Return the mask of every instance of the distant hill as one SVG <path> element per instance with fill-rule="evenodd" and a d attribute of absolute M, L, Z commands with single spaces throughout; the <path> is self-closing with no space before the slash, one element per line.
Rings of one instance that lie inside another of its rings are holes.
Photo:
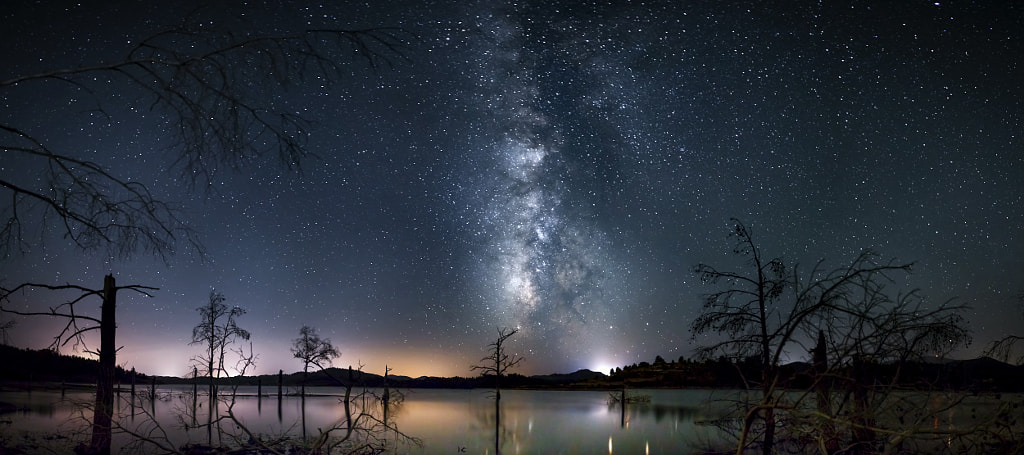
<path fill-rule="evenodd" d="M 558 384 L 568 384 L 596 380 L 602 380 L 608 377 L 604 374 L 599 372 L 595 372 L 588 369 L 582 369 L 573 373 L 565 374 L 556 374 L 532 376 L 531 378 Z"/>
<path fill-rule="evenodd" d="M 96 383 L 98 363 L 95 359 L 60 354 L 50 350 L 38 350 L 24 349 L 8 346 L 0 346 L 0 382 L 12 383 L 43 382 Z M 390 375 L 387 379 L 377 374 L 344 368 L 329 368 L 323 371 L 310 372 L 306 384 L 311 387 L 320 386 L 337 386 L 341 383 L 350 383 L 366 387 L 382 387 L 386 385 L 402 388 L 476 388 L 493 386 L 493 378 L 437 377 L 424 376 L 413 378 L 408 376 Z M 504 388 L 566 386 L 592 380 L 606 379 L 606 375 L 586 370 L 580 370 L 574 373 L 545 375 L 528 377 L 514 374 L 501 380 Z M 278 374 L 266 374 L 255 376 L 222 378 L 217 381 L 224 384 L 254 385 L 261 384 L 266 387 L 276 387 L 279 379 Z M 303 383 L 303 372 L 281 374 L 282 387 L 297 387 Z M 192 384 L 191 378 L 157 376 L 156 381 L 161 384 Z M 131 372 L 117 367 L 118 381 L 125 384 L 131 382 Z M 140 372 L 136 376 L 136 382 L 147 383 L 153 378 Z"/>
<path fill-rule="evenodd" d="M 584 369 L 571 373 L 528 376 L 511 374 L 502 379 L 502 388 L 610 389 L 625 386 L 633 388 L 742 388 L 743 384 L 739 371 L 747 377 L 759 377 L 757 362 L 731 363 L 724 359 L 699 362 L 681 360 L 677 362 L 642 363 L 614 369 L 612 376 Z M 910 387 L 921 386 L 973 390 L 1024 391 L 1024 366 L 1015 366 L 986 357 L 976 359 L 939 362 L 921 360 L 903 364 L 900 370 L 900 383 Z M 97 360 L 59 354 L 49 350 L 32 350 L 0 345 L 0 382 L 10 383 L 39 382 L 95 383 L 98 369 Z M 432 377 L 384 376 L 345 368 L 330 368 L 323 371 L 309 372 L 306 386 L 336 386 L 347 383 L 363 387 L 429 388 L 489 388 L 494 386 L 494 377 Z M 809 364 L 801 361 L 779 366 L 786 387 L 803 388 L 811 381 Z M 279 377 L 276 373 L 256 376 L 217 379 L 220 384 L 258 385 L 276 387 Z M 295 372 L 279 376 L 282 386 L 297 387 L 303 383 L 303 373 Z M 894 375 L 895 365 L 872 365 L 876 375 L 884 378 Z M 158 377 L 155 382 L 162 384 L 191 384 L 192 378 Z M 132 380 L 131 372 L 117 368 L 118 381 L 125 385 Z M 134 380 L 140 383 L 149 383 L 153 378 L 139 372 Z"/>

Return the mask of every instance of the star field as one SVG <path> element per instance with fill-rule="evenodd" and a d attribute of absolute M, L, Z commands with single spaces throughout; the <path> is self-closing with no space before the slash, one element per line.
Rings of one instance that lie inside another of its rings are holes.
<path fill-rule="evenodd" d="M 182 375 L 189 371 L 189 336 L 211 287 L 249 311 L 238 323 L 252 332 L 259 373 L 299 369 L 287 350 L 302 324 L 314 326 L 343 352 L 335 364 L 382 372 L 385 363 L 404 375 L 468 375 L 499 327 L 520 328 L 510 347 L 525 356 L 522 373 L 571 372 L 693 354 L 688 324 L 699 312 L 703 287 L 691 271 L 696 262 L 730 265 L 729 217 L 743 219 L 767 253 L 793 263 L 843 265 L 864 247 L 915 264 L 915 274 L 897 283 L 938 302 L 953 298 L 971 305 L 975 344 L 958 357 L 977 356 L 988 341 L 1024 328 L 1017 301 L 1024 269 L 1024 160 L 1023 13 L 1017 6 L 958 2 L 871 2 L 745 5 L 716 2 L 527 2 L 503 4 L 483 1 L 257 5 L 238 3 L 217 11 L 195 10 L 193 23 L 263 33 L 284 33 L 292 29 L 398 27 L 406 38 L 402 55 L 376 67 L 354 58 L 337 80 L 310 75 L 282 84 L 251 85 L 266 106 L 302 116 L 309 121 L 308 156 L 294 170 L 271 154 L 216 168 L 207 181 L 194 186 L 180 167 L 166 121 L 135 90 L 107 74 L 88 75 L 78 87 L 47 80 L 0 86 L 0 123 L 28 130 L 56 150 L 102 164 L 119 176 L 140 182 L 179 210 L 205 247 L 204 258 L 184 246 L 165 262 L 141 253 L 125 260 L 72 248 L 55 225 L 40 226 L 28 252 L 4 258 L 0 271 L 4 285 L 26 281 L 97 285 L 110 272 L 121 282 L 159 287 L 153 298 L 125 297 L 119 309 L 119 364 L 158 374 Z M 178 23 L 185 14 L 170 6 L 40 5 L 19 1 L 4 13 L 1 80 L 121 58 L 133 42 Z M 12 344 L 40 349 L 50 342 L 53 321 L 23 320 L 8 334 Z M 4 159 L 0 176 L 33 175 L 35 163 Z M 51 297 L 32 295 L 17 304 L 39 304 Z"/>

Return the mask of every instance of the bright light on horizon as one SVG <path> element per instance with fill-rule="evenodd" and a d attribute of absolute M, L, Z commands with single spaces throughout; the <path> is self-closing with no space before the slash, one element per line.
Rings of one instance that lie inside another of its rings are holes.
<path fill-rule="evenodd" d="M 623 366 L 604 355 L 598 355 L 589 362 L 587 368 L 593 371 L 602 373 L 608 375 L 612 369 Z"/>

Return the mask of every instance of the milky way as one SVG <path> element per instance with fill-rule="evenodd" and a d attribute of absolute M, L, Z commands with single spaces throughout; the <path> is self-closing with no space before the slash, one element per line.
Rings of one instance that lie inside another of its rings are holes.
<path fill-rule="evenodd" d="M 742 270 L 727 238 L 730 216 L 749 225 L 767 256 L 781 256 L 790 264 L 839 266 L 867 247 L 888 258 L 915 262 L 915 275 L 896 283 L 935 302 L 953 298 L 973 307 L 966 316 L 977 336 L 974 345 L 957 356 L 975 356 L 995 336 L 1021 332 L 1017 297 L 1024 268 L 1024 156 L 1021 139 L 1024 92 L 1024 12 L 1012 2 L 810 2 L 793 6 L 692 2 L 307 2 L 296 0 L 267 6 L 241 2 L 222 9 L 196 9 L 195 23 L 244 33 L 287 33 L 306 27 L 398 30 L 403 43 L 387 61 L 345 60 L 345 70 L 331 82 L 309 72 L 281 87 L 275 81 L 255 88 L 258 104 L 308 119 L 310 159 L 293 169 L 266 156 L 217 173 L 207 192 L 183 182 L 166 116 L 118 76 L 86 73 L 69 85 L 46 79 L 0 86 L 0 123 L 28 131 L 59 152 L 100 163 L 120 178 L 140 182 L 177 209 L 207 247 L 204 258 L 184 253 L 164 261 L 141 254 L 126 261 L 70 246 L 57 225 L 31 229 L 25 254 L 0 262 L 0 281 L 94 284 L 112 272 L 123 282 L 159 287 L 153 298 L 125 297 L 119 316 L 122 363 L 166 375 L 188 372 L 188 336 L 211 287 L 250 310 L 238 323 L 252 331 L 264 372 L 297 368 L 286 347 L 302 325 L 313 325 L 339 345 L 342 365 L 364 363 L 370 372 L 397 365 L 396 374 L 467 375 L 501 326 L 520 329 L 508 347 L 526 356 L 521 373 L 565 372 L 692 355 L 695 342 L 686 328 L 700 312 L 701 295 L 714 290 L 696 280 L 691 268 L 701 262 Z M 135 42 L 183 21 L 178 4 L 52 4 L 17 1 L 1 13 L 0 80 L 122 59 Z M 53 324 L 25 321 L 9 334 L 14 344 L 38 348 L 49 344 Z M 46 167 L 3 157 L 0 178 L 44 187 L 34 170 Z M 31 295 L 17 302 L 25 307 L 54 303 Z"/>
<path fill-rule="evenodd" d="M 470 202 L 483 217 L 484 234 L 480 277 L 484 295 L 481 320 L 482 326 L 515 328 L 520 330 L 518 349 L 527 356 L 540 353 L 568 363 L 606 358 L 619 339 L 614 326 L 622 302 L 619 296 L 618 265 L 612 260 L 604 233 L 567 202 L 565 180 L 573 165 L 561 152 L 561 126 L 550 119 L 540 107 L 547 101 L 538 86 L 537 58 L 523 47 L 524 34 L 513 11 L 482 11 L 476 52 L 493 57 L 474 74 L 477 92 L 475 98 L 493 116 L 483 136 L 491 141 L 468 153 L 473 167 L 466 171 L 478 173 Z"/>

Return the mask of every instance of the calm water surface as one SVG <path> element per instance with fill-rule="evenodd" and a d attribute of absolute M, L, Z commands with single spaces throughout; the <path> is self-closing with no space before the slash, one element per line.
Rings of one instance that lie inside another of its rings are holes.
<path fill-rule="evenodd" d="M 716 414 L 707 401 L 715 392 L 703 390 L 631 390 L 630 395 L 650 395 L 650 403 L 626 405 L 625 413 L 619 404 L 609 405 L 609 392 L 502 390 L 500 420 L 496 415 L 492 392 L 482 389 L 468 390 L 403 389 L 404 401 L 389 408 L 388 420 L 404 433 L 422 440 L 422 447 L 399 445 L 396 452 L 418 454 L 494 453 L 496 426 L 500 435 L 500 453 L 611 453 L 635 454 L 686 453 L 700 449 L 715 439 L 713 429 L 697 423 Z M 238 389 L 233 411 L 250 430 L 265 435 L 298 434 L 317 435 L 320 429 L 329 428 L 344 418 L 344 409 L 339 401 L 345 390 L 336 388 L 308 388 L 304 406 L 302 398 L 285 395 L 279 406 L 275 390 L 263 389 L 263 397 L 257 397 L 255 386 Z M 177 446 L 190 442 L 206 442 L 207 432 L 189 425 L 205 421 L 205 396 L 200 395 L 193 421 L 191 387 L 159 387 L 155 402 L 138 397 L 143 407 L 130 407 L 127 393 L 121 393 L 120 422 L 138 432 L 158 436 Z M 48 434 L 72 434 L 85 428 L 79 404 L 93 400 L 91 393 L 37 391 L 30 394 L 23 392 L 0 392 L 0 402 L 8 404 L 0 416 L 0 429 L 9 432 L 33 431 Z M 131 448 L 130 441 L 123 437 L 114 444 Z M 155 415 L 159 428 L 147 415 Z"/>

